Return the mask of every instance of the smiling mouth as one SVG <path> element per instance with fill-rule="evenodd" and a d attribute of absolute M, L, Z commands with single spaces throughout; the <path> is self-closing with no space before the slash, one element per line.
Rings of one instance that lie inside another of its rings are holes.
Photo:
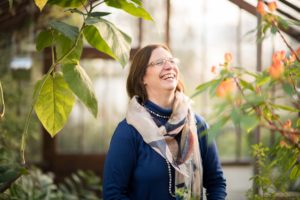
<path fill-rule="evenodd" d="M 170 73 L 160 76 L 161 79 L 166 80 L 171 80 L 175 79 L 175 74 L 171 73 Z"/>

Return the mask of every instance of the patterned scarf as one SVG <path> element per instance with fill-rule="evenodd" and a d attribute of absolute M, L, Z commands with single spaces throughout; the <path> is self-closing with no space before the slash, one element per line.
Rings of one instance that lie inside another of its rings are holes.
<path fill-rule="evenodd" d="M 190 99 L 180 92 L 175 92 L 175 100 L 173 106 L 172 113 L 167 123 L 158 127 L 150 114 L 146 109 L 146 108 L 139 103 L 136 96 L 130 100 L 126 118 L 128 124 L 130 124 L 137 129 L 147 144 L 169 162 L 173 166 L 176 171 L 175 176 L 176 194 L 180 193 L 184 199 L 200 199 L 202 188 L 202 165 L 197 133 L 194 116 L 190 108 Z M 179 141 L 174 138 L 177 134 L 181 134 L 181 138 Z"/>

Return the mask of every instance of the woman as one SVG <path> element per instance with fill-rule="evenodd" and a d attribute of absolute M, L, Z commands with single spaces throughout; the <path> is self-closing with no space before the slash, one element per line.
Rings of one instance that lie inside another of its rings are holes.
<path fill-rule="evenodd" d="M 206 190 L 206 196 L 208 200 L 221 200 L 226 198 L 226 184 L 221 167 L 215 144 L 208 144 L 206 135 L 202 134 L 206 129 L 207 125 L 200 116 L 196 115 L 191 111 L 189 98 L 183 94 L 183 85 L 179 78 L 178 60 L 172 56 L 171 52 L 166 46 L 159 44 L 147 46 L 138 51 L 133 60 L 127 80 L 127 91 L 131 99 L 129 103 L 126 119 L 119 123 L 112 138 L 105 164 L 103 180 L 103 194 L 104 200 L 117 199 L 146 200 L 202 199 L 202 185 Z"/>

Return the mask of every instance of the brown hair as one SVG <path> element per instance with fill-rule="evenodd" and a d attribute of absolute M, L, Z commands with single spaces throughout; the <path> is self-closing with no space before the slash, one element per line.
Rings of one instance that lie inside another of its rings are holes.
<path fill-rule="evenodd" d="M 153 45 L 148 45 L 138 51 L 133 58 L 133 59 L 127 79 L 127 92 L 130 98 L 131 98 L 136 95 L 140 97 L 142 101 L 143 102 L 148 99 L 147 93 L 143 82 L 143 79 L 147 69 L 149 60 L 153 51 L 158 48 L 160 47 L 165 49 L 170 52 L 171 52 L 169 48 L 165 45 L 161 44 L 151 44 Z M 183 82 L 179 79 L 176 89 L 178 91 L 182 91 L 183 93 L 184 87 Z"/>

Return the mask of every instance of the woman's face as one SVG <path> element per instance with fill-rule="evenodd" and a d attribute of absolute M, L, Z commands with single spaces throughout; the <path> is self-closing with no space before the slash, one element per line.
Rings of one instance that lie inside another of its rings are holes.
<path fill-rule="evenodd" d="M 174 59 L 170 52 L 165 49 L 161 47 L 157 47 L 159 48 L 154 49 L 150 57 L 146 71 L 146 72 L 143 78 L 143 82 L 144 82 L 147 94 L 149 98 L 154 97 L 158 97 L 162 94 L 168 92 L 174 92 L 178 83 L 179 71 L 178 66 L 178 62 L 176 58 Z"/>

